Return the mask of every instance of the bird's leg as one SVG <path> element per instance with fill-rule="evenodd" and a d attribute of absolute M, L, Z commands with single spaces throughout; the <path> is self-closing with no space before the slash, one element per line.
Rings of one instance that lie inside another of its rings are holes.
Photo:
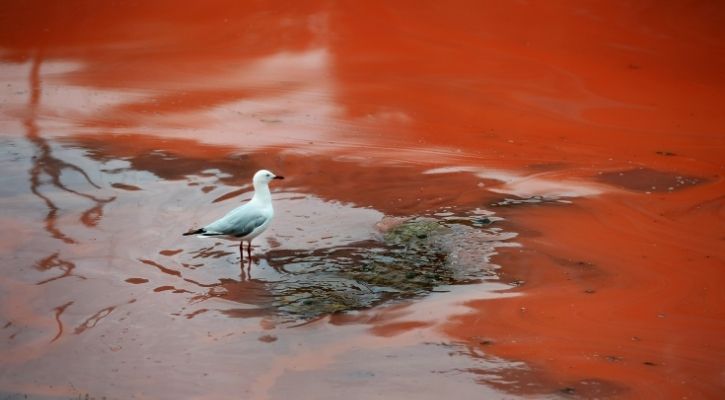
<path fill-rule="evenodd" d="M 241 241 L 240 242 L 239 248 L 240 252 L 240 261 L 243 261 L 243 256 L 244 252 L 243 243 L 245 242 Z"/>
<path fill-rule="evenodd" d="M 251 262 L 251 251 L 252 247 L 251 238 L 248 242 L 248 257 Z"/>

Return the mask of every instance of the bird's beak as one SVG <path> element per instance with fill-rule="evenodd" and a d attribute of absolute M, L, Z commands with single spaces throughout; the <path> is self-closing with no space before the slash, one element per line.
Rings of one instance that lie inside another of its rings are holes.
<path fill-rule="evenodd" d="M 276 176 L 272 179 L 279 179 L 281 180 L 285 178 L 282 176 Z"/>

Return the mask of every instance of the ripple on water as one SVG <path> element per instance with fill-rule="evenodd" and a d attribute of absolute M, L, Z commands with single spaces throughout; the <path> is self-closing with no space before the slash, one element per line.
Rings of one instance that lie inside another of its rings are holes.
<path fill-rule="evenodd" d="M 306 250 L 275 249 L 267 252 L 267 263 L 278 273 L 277 278 L 263 282 L 267 305 L 277 313 L 296 319 L 306 319 L 337 312 L 367 308 L 386 302 L 424 295 L 451 285 L 474 283 L 487 279 L 496 280 L 495 266 L 489 262 L 497 247 L 516 245 L 509 242 L 515 235 L 496 228 L 481 228 L 475 225 L 480 216 L 458 216 L 458 221 L 428 218 L 413 218 L 382 234 L 378 240 L 370 240 L 329 247 Z M 239 288 L 232 281 L 227 283 L 229 290 L 209 289 L 207 296 L 229 299 Z M 250 297 L 246 296 L 242 299 L 247 302 Z"/>
<path fill-rule="evenodd" d="M 636 168 L 634 169 L 606 172 L 599 175 L 599 181 L 615 186 L 630 190 L 644 192 L 670 192 L 684 189 L 693 186 L 709 182 L 706 178 L 691 176 L 687 176 L 680 173 L 656 170 L 648 168 Z"/>

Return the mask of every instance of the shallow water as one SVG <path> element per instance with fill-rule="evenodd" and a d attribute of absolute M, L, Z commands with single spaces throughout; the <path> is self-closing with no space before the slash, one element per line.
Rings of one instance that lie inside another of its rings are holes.
<path fill-rule="evenodd" d="M 722 280 L 725 196 L 723 181 L 725 35 L 718 20 L 725 10 L 715 2 L 683 5 L 466 2 L 425 6 L 366 2 L 362 5 L 313 2 L 240 4 L 221 1 L 184 7 L 165 1 L 149 3 L 20 2 L 0 5 L 0 222 L 0 393 L 9 398 L 256 398 L 397 398 L 402 397 L 517 398 L 530 397 L 715 398 L 724 390 L 725 316 Z M 241 264 L 235 243 L 184 237 L 180 233 L 214 219 L 251 196 L 249 178 L 260 167 L 287 176 L 272 187 L 277 216 L 271 228 L 256 241 L 251 267 Z M 446 232 L 397 241 L 388 232 L 401 222 L 432 221 Z"/>

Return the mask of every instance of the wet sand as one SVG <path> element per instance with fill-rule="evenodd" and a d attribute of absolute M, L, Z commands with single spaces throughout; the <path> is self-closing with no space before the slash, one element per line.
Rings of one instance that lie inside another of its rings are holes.
<path fill-rule="evenodd" d="M 437 398 L 454 394 L 460 398 L 718 398 L 724 389 L 725 317 L 723 282 L 725 113 L 723 6 L 717 2 L 647 3 L 537 3 L 457 2 L 438 5 L 312 2 L 239 4 L 221 1 L 181 7 L 172 2 L 106 4 L 35 1 L 0 5 L 0 131 L 2 168 L 0 254 L 0 394 L 36 398 L 106 397 L 111 398 L 331 398 Z M 497 217 L 493 232 L 517 235 L 495 241 L 489 266 L 496 274 L 472 284 L 445 286 L 441 291 L 302 322 L 277 311 L 272 284 L 304 277 L 278 260 L 287 255 L 347 247 L 379 238 L 382 217 L 468 215 L 475 212 Z M 278 216 L 269 232 L 257 240 L 250 280 L 241 275 L 234 244 L 182 239 L 178 233 L 214 218 L 249 196 L 248 177 L 263 166 L 288 177 L 274 192 Z"/>

